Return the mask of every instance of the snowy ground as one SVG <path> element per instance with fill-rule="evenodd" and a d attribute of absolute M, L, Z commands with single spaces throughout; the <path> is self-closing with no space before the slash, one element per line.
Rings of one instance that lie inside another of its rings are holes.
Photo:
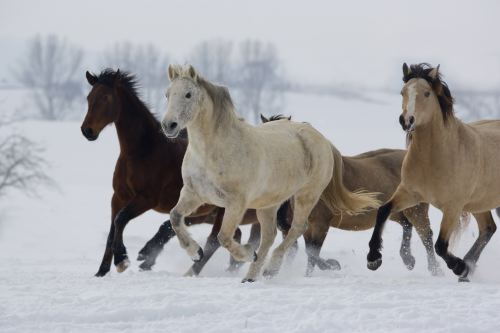
<path fill-rule="evenodd" d="M 249 284 L 240 284 L 247 265 L 237 275 L 227 274 L 228 252 L 220 249 L 198 279 L 181 277 L 191 263 L 175 239 L 168 243 L 153 272 L 139 272 L 136 262 L 123 275 L 113 271 L 104 278 L 93 278 L 100 262 L 110 218 L 111 177 L 118 149 L 114 127 L 107 128 L 97 142 L 88 142 L 80 135 L 79 122 L 53 123 L 29 121 L 18 125 L 19 130 L 47 147 L 46 155 L 52 164 L 51 174 L 60 186 L 55 190 L 43 190 L 38 198 L 28 198 L 16 193 L 0 202 L 0 332 L 90 332 L 140 331 L 183 332 L 312 332 L 335 331 L 358 332 L 417 331 L 438 332 L 500 332 L 500 243 L 496 234 L 484 252 L 472 283 L 460 283 L 448 270 L 443 277 L 431 277 L 426 270 L 425 252 L 418 238 L 414 237 L 412 244 L 417 263 L 413 271 L 407 271 L 399 257 L 400 227 L 389 223 L 385 233 L 384 264 L 377 272 L 367 271 L 365 259 L 371 232 L 347 232 L 331 229 L 322 252 L 323 256 L 338 259 L 344 268 L 338 272 L 316 272 L 312 278 L 304 278 L 305 260 L 302 241 L 296 260 L 285 267 L 277 278 Z M 380 103 L 339 100 L 334 98 L 296 95 L 289 96 L 288 108 L 297 120 L 312 122 L 347 155 L 381 147 L 403 147 L 404 136 L 397 124 L 400 108 L 399 95 L 393 96 L 373 95 Z M 166 217 L 155 213 L 148 213 L 129 224 L 125 233 L 125 243 L 132 259 Z M 455 251 L 462 256 L 478 232 L 472 222 Z M 197 240 L 203 244 L 210 226 L 198 226 L 190 229 Z M 438 231 L 440 213 L 432 210 L 433 230 Z"/>

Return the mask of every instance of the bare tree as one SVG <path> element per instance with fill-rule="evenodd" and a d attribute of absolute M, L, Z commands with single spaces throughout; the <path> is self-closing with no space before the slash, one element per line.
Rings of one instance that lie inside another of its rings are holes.
<path fill-rule="evenodd" d="M 195 66 L 203 75 L 211 80 L 231 87 L 234 83 L 234 79 L 233 75 L 234 71 L 233 48 L 233 42 L 217 39 L 202 42 L 196 46 L 194 48 L 189 57 L 189 62 Z"/>
<path fill-rule="evenodd" d="M 57 120 L 65 118 L 72 112 L 75 101 L 82 96 L 82 86 L 79 72 L 83 57 L 83 50 L 70 44 L 65 40 L 54 35 L 50 35 L 45 37 L 37 36 L 30 40 L 28 44 L 28 52 L 21 60 L 17 69 L 14 69 L 14 75 L 20 84 L 32 91 L 35 105 L 43 119 L 50 120 Z"/>
<path fill-rule="evenodd" d="M 274 45 L 256 40 L 248 40 L 241 43 L 239 47 L 239 54 L 236 69 L 236 74 L 237 81 L 235 84 L 238 90 L 238 96 L 237 100 L 239 109 L 249 120 L 258 123 L 260 113 L 272 114 L 281 112 L 284 105 L 284 89 L 285 83 L 282 72 L 282 68 Z"/>
<path fill-rule="evenodd" d="M 0 197 L 5 196 L 10 189 L 17 189 L 29 194 L 36 194 L 37 186 L 44 184 L 52 184 L 52 181 L 45 172 L 47 164 L 42 155 L 43 150 L 36 144 L 22 135 L 6 130 L 13 122 L 0 122 Z"/>
<path fill-rule="evenodd" d="M 284 97 L 283 91 L 284 83 L 281 66 L 275 47 L 271 44 L 255 40 L 248 40 L 238 45 L 235 51 L 232 42 L 217 39 L 202 42 L 195 47 L 190 55 L 189 60 L 204 76 L 213 81 L 226 85 L 230 88 L 239 113 L 244 116 L 250 121 L 255 123 L 259 122 L 259 115 L 262 111 L 267 114 L 279 113 L 283 107 Z"/>
<path fill-rule="evenodd" d="M 133 44 L 129 42 L 115 43 L 111 48 L 107 49 L 104 54 L 105 67 L 109 67 L 128 71 L 137 76 L 143 97 L 149 105 L 158 110 L 165 100 L 164 94 L 168 83 L 167 70 L 169 61 L 169 57 L 156 47 L 151 44 L 144 45 L 140 44 Z"/>

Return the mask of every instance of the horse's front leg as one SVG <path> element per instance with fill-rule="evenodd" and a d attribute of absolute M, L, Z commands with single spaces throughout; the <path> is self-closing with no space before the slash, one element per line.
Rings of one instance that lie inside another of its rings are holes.
<path fill-rule="evenodd" d="M 98 272 L 94 275 L 97 277 L 102 277 L 106 275 L 110 270 L 111 263 L 113 258 L 113 252 L 112 248 L 115 231 L 115 226 L 114 221 L 120 209 L 123 207 L 124 203 L 120 200 L 116 194 L 113 195 L 111 202 L 112 211 L 111 214 L 111 223 L 107 238 L 105 250 Z"/>
<path fill-rule="evenodd" d="M 195 192 L 185 186 L 184 186 L 181 191 L 179 200 L 175 207 L 171 210 L 170 215 L 172 226 L 178 238 L 181 247 L 186 250 L 186 251 L 193 261 L 198 261 L 202 259 L 203 255 L 203 250 L 192 238 L 187 229 L 184 221 L 185 217 L 193 213 L 197 208 L 203 204 L 201 200 Z"/>
<path fill-rule="evenodd" d="M 438 255 L 443 258 L 449 268 L 457 275 L 462 278 L 466 278 L 469 271 L 469 269 L 466 264 L 463 260 L 455 256 L 450 252 L 448 250 L 449 240 L 458 223 L 462 211 L 461 207 L 460 209 L 447 209 L 443 211 L 443 216 L 442 221 L 440 227 L 440 232 L 437 240 L 435 246 L 435 250 Z"/>
<path fill-rule="evenodd" d="M 228 250 L 233 258 L 238 261 L 250 262 L 256 260 L 256 255 L 254 250 L 250 244 L 242 245 L 234 239 L 235 233 L 244 216 L 246 209 L 245 205 L 241 204 L 233 204 L 233 205 L 226 207 L 220 231 L 217 237 L 220 244 Z"/>
<path fill-rule="evenodd" d="M 415 194 L 409 191 L 401 184 L 400 184 L 389 201 L 378 209 L 375 226 L 373 232 L 369 245 L 370 250 L 367 256 L 367 267 L 371 270 L 376 270 L 381 266 L 382 262 L 381 247 L 382 249 L 382 233 L 386 222 L 389 216 L 393 213 L 399 212 L 405 209 L 413 206 L 417 204 L 418 200 Z"/>
<path fill-rule="evenodd" d="M 114 235 L 112 248 L 114 257 L 114 263 L 118 272 L 120 273 L 126 270 L 130 264 L 123 241 L 123 232 L 128 222 L 152 208 L 151 202 L 141 196 L 136 196 L 123 208 L 119 211 L 114 220 Z"/>

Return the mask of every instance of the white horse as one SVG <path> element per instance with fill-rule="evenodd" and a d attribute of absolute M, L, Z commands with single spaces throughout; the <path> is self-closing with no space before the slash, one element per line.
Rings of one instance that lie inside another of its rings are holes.
<path fill-rule="evenodd" d="M 257 278 L 276 235 L 276 214 L 280 204 L 289 198 L 294 197 L 294 217 L 290 231 L 281 244 L 274 251 L 269 265 L 264 274 L 270 276 L 278 272 L 287 249 L 306 231 L 308 216 L 320 197 L 330 205 L 352 214 L 379 205 L 373 194 L 348 192 L 342 184 L 342 167 L 340 154 L 321 134 L 308 124 L 282 120 L 270 122 L 256 128 L 239 119 L 235 112 L 228 89 L 211 83 L 199 76 L 192 66 L 170 65 L 168 71 L 171 82 L 166 94 L 168 99 L 167 112 L 161 124 L 167 137 L 175 138 L 184 127 L 188 129 L 189 143 L 182 166 L 183 186 L 178 203 L 170 213 L 172 225 L 182 246 L 195 261 L 200 260 L 203 255 L 201 248 L 191 237 L 182 220 L 204 203 L 210 203 L 226 209 L 218 239 L 236 260 L 253 262 L 243 282 L 253 281 Z M 256 209 L 261 229 L 261 241 L 257 254 L 247 245 L 241 245 L 233 240 L 234 233 L 248 207 Z"/>

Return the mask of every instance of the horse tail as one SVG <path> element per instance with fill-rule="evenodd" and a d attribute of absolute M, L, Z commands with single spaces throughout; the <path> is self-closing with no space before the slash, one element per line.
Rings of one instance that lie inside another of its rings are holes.
<path fill-rule="evenodd" d="M 343 180 L 343 161 L 340 153 L 332 144 L 332 151 L 334 159 L 334 167 L 332 179 L 322 194 L 321 199 L 331 211 L 338 211 L 352 215 L 360 214 L 368 210 L 378 208 L 381 203 L 377 198 L 378 193 L 374 193 L 359 189 L 353 192 L 349 191 L 344 185 Z"/>
<path fill-rule="evenodd" d="M 471 214 L 467 212 L 463 211 L 460 215 L 458 224 L 453 231 L 450 238 L 449 243 L 450 248 L 453 249 L 456 244 L 458 244 L 463 233 L 466 230 L 470 223 L 471 218 Z"/>

